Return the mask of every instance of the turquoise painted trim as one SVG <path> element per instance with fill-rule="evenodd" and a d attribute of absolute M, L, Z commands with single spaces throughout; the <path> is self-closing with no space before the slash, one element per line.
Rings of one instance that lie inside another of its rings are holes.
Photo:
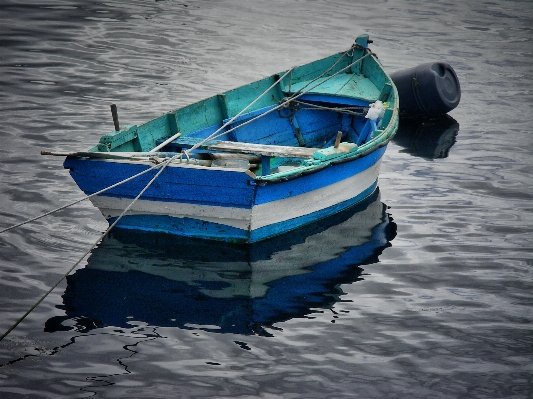
<path fill-rule="evenodd" d="M 280 73 L 206 99 L 174 111 L 169 114 L 146 123 L 138 127 L 139 141 L 142 145 L 142 151 L 148 151 L 150 146 L 154 147 L 157 141 L 169 136 L 175 131 L 181 132 L 184 136 L 189 134 L 199 138 L 198 132 L 209 130 L 214 126 L 220 126 L 223 121 L 232 117 L 257 98 L 258 94 L 270 87 L 282 73 Z M 380 98 L 385 86 L 392 84 L 390 79 L 374 56 L 368 56 L 361 61 L 360 67 L 349 69 L 314 89 L 303 97 L 315 94 L 336 97 L 346 105 L 359 105 L 364 106 Z M 253 112 L 276 105 L 284 98 L 283 91 L 295 92 L 299 87 L 303 87 L 311 80 L 326 72 L 322 80 L 340 71 L 354 61 L 350 51 L 341 53 L 297 67 L 289 75 L 284 78 L 282 83 L 274 88 L 248 111 Z M 392 85 L 393 89 L 388 96 L 387 100 L 395 110 L 394 119 L 397 115 L 398 104 L 396 87 Z M 353 57 L 367 55 L 368 49 L 352 48 Z M 247 141 L 244 135 L 235 140 Z M 387 132 L 387 136 L 392 136 L 395 132 Z M 385 125 L 383 130 L 388 130 Z"/>
<path fill-rule="evenodd" d="M 343 99 L 365 100 L 369 103 L 374 101 L 379 98 L 380 90 L 371 81 L 370 79 L 358 74 L 349 74 L 343 73 L 332 78 L 326 77 L 318 79 L 316 83 L 317 87 L 312 89 L 306 95 L 301 97 L 316 95 L 324 95 L 332 97 L 336 96 Z M 291 92 L 298 92 L 298 90 L 303 89 L 307 84 L 307 82 L 303 82 L 292 85 Z M 320 82 L 325 82 L 319 85 Z"/>

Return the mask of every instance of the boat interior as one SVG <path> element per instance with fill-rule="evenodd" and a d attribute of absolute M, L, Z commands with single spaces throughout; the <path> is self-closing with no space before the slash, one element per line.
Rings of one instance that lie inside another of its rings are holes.
<path fill-rule="evenodd" d="M 128 126 L 101 137 L 100 142 L 89 151 L 96 152 L 143 152 L 186 153 L 186 159 L 199 159 L 204 166 L 235 167 L 249 167 L 258 177 L 300 166 L 310 159 L 323 160 L 332 154 L 353 151 L 372 140 L 376 130 L 383 129 L 392 118 L 392 109 L 386 109 L 382 120 L 372 121 L 364 117 L 370 105 L 378 100 L 385 102 L 394 101 L 391 83 L 374 58 L 368 57 L 354 64 L 353 60 L 360 59 L 365 50 L 351 50 L 353 54 L 341 53 L 255 82 L 211 97 L 161 116 L 139 126 Z"/>

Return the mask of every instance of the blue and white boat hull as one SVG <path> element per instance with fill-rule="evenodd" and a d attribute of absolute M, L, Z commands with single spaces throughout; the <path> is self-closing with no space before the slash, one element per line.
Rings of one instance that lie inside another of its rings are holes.
<path fill-rule="evenodd" d="M 170 233 L 190 237 L 231 242 L 254 243 L 294 230 L 337 213 L 362 201 L 376 190 L 381 160 L 387 145 L 398 129 L 399 102 L 397 90 L 375 55 L 368 47 L 369 35 L 360 35 L 346 51 L 273 75 L 177 109 L 140 125 L 119 126 L 116 108 L 112 108 L 115 131 L 101 136 L 98 144 L 84 152 L 46 154 L 66 156 L 65 165 L 78 185 L 91 199 L 110 223 L 118 228 Z"/>
<path fill-rule="evenodd" d="M 192 237 L 233 242 L 253 243 L 278 235 L 332 215 L 358 203 L 373 193 L 376 189 L 381 159 L 386 147 L 384 146 L 366 156 L 339 164 L 332 164 L 324 169 L 296 179 L 274 183 L 255 180 L 246 169 L 207 168 L 171 163 L 141 197 L 133 205 L 117 224 L 118 228 L 165 232 Z M 73 158 L 67 158 L 65 165 L 80 188 L 89 195 L 148 168 L 149 164 L 136 161 L 117 161 Z M 120 216 L 155 173 L 149 173 L 90 199 L 111 224 Z"/>

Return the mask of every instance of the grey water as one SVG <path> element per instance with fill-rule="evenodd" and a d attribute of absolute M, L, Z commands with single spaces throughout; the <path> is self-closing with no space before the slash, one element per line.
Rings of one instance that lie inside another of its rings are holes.
<path fill-rule="evenodd" d="M 356 209 L 274 241 L 249 248 L 215 245 L 158 235 L 112 233 L 0 343 L 0 398 L 533 398 L 533 88 L 533 3 L 529 1 L 481 1 L 238 0 L 109 0 L 96 2 L 75 0 L 1 0 L 0 9 L 0 230 L 73 201 L 82 196 L 57 157 L 39 156 L 41 150 L 74 151 L 88 149 L 113 127 L 108 105 L 116 102 L 121 124 L 137 124 L 197 100 L 348 48 L 359 34 L 368 33 L 374 42 L 371 47 L 389 73 L 432 61 L 447 61 L 458 74 L 462 91 L 461 103 L 447 118 L 435 121 L 402 120 L 399 133 L 383 157 L 378 193 Z M 9 328 L 91 248 L 107 225 L 101 214 L 86 201 L 61 212 L 0 235 L 0 334 Z"/>

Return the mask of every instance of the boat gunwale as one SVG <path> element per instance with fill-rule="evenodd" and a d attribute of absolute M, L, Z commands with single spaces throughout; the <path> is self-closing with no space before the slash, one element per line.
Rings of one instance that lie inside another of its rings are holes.
<path fill-rule="evenodd" d="M 377 129 L 372 133 L 373 137 L 367 142 L 348 152 L 340 152 L 324 159 L 317 159 L 312 156 L 308 157 L 302 157 L 302 164 L 291 169 L 262 176 L 258 176 L 247 169 L 248 174 L 258 184 L 277 183 L 293 179 L 319 171 L 330 165 L 348 162 L 361 158 L 388 144 L 396 132 L 399 122 L 399 99 L 397 89 L 390 77 L 384 69 L 374 53 L 370 49 L 365 47 L 363 54 L 370 59 L 384 76 L 386 84 L 391 84 L 391 91 L 389 97 L 393 106 L 391 109 L 392 113 L 384 129 Z M 161 162 L 167 160 L 170 156 L 155 158 L 151 157 L 143 157 L 143 153 L 135 151 L 128 153 L 136 155 L 128 157 L 126 152 L 118 151 L 101 152 L 91 149 L 86 152 L 70 153 L 49 153 L 44 155 L 65 155 L 69 157 L 94 158 L 87 153 L 93 153 L 94 157 L 104 161 L 110 161 L 129 162 L 143 164 L 149 162 Z M 190 163 L 185 160 L 179 159 L 169 162 L 173 166 L 184 166 L 204 169 L 229 170 L 241 172 L 245 169 L 231 168 L 220 168 Z M 314 63 L 330 59 L 334 60 L 345 55 L 354 48 L 358 48 L 356 44 L 346 51 L 342 51 L 315 61 L 298 66 L 297 68 L 306 67 Z M 360 99 L 366 102 L 371 101 L 354 96 L 342 96 L 331 93 L 326 95 L 334 97 Z M 197 105 L 207 100 L 205 99 L 171 112 L 173 113 L 191 106 Z M 294 146 L 288 146 L 272 145 L 272 147 L 286 147 L 288 154 L 294 148 L 299 148 Z M 127 127 L 136 129 L 155 120 L 155 118 L 139 126 Z M 210 140 L 206 140 L 202 147 L 208 148 Z M 274 74 L 260 80 L 268 79 L 280 75 Z M 279 88 L 283 91 L 284 82 L 280 81 Z M 226 93 L 240 89 L 236 88 L 227 91 Z M 262 144 L 266 149 L 271 145 Z M 246 144 L 246 142 L 238 141 L 238 143 Z M 158 153 L 151 154 L 156 157 Z"/>

